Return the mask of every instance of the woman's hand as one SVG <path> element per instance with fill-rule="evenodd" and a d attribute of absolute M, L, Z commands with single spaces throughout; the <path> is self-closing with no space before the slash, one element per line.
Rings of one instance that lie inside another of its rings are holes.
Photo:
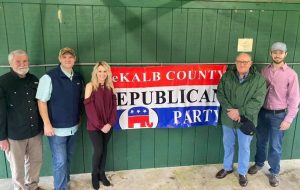
<path fill-rule="evenodd" d="M 110 124 L 106 124 L 106 126 L 105 124 L 101 130 L 103 133 L 108 133 L 110 131 L 111 127 L 111 125 Z"/>

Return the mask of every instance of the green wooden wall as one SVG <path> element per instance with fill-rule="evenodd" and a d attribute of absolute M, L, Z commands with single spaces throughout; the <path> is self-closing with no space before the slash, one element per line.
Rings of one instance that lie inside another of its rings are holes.
<path fill-rule="evenodd" d="M 78 54 L 78 63 L 91 63 L 100 60 L 106 60 L 112 63 L 199 63 L 233 62 L 236 54 L 238 38 L 254 38 L 253 56 L 257 67 L 262 68 L 262 64 L 270 61 L 268 54 L 270 44 L 275 41 L 284 41 L 288 44 L 289 55 L 286 62 L 293 63 L 292 67 L 300 74 L 300 53 L 300 5 L 289 1 L 277 1 L 293 3 L 263 3 L 243 2 L 162 0 L 158 1 L 140 0 L 70 0 L 66 1 L 54 0 L 5 0 L 0 2 L 0 74 L 7 72 L 7 56 L 10 51 L 21 48 L 28 51 L 32 65 L 31 72 L 40 77 L 51 67 L 43 64 L 57 64 L 58 49 L 66 46 L 74 48 Z M 117 170 L 215 163 L 221 163 L 223 158 L 222 137 L 221 128 L 207 127 L 184 129 L 145 129 L 114 132 L 109 146 L 107 170 Z M 92 147 L 84 124 L 78 132 L 77 149 L 73 160 L 72 173 L 79 173 L 90 172 L 91 166 Z M 286 132 L 284 146 L 283 159 L 300 158 L 300 122 L 298 116 L 290 129 Z M 44 137 L 44 162 L 41 175 L 51 175 L 51 155 L 49 149 L 48 140 Z M 3 152 L 0 152 L 0 178 L 10 177 L 10 170 Z M 91 66 L 77 66 L 76 69 L 83 74 L 86 81 L 90 79 Z M 252 144 L 252 159 L 254 152 L 255 139 Z M 61 16 L 59 20 L 58 11 Z"/>

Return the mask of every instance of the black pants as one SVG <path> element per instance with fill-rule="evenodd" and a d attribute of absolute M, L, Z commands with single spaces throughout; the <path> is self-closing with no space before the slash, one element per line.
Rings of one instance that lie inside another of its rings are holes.
<path fill-rule="evenodd" d="M 88 131 L 89 135 L 93 145 L 93 150 L 94 150 L 93 154 L 92 163 L 92 174 L 97 175 L 103 172 L 105 172 L 106 159 L 107 155 L 107 145 L 111 136 L 112 132 L 112 130 L 111 130 L 107 133 L 106 134 L 99 130 L 100 131 Z"/>

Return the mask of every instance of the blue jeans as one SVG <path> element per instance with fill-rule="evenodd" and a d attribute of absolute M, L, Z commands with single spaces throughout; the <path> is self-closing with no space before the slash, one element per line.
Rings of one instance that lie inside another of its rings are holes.
<path fill-rule="evenodd" d="M 54 181 L 54 190 L 67 190 L 68 188 L 68 183 L 70 179 L 70 164 L 71 158 L 75 150 L 75 144 L 76 136 L 74 135 L 70 135 L 72 136 L 67 136 L 63 137 L 59 136 L 49 136 L 48 138 L 50 147 L 52 154 L 52 166 Z"/>
<path fill-rule="evenodd" d="M 224 168 L 227 172 L 233 169 L 233 162 L 234 154 L 235 146 L 234 148 L 236 135 L 237 135 L 238 139 L 238 173 L 242 175 L 246 175 L 248 170 L 250 157 L 250 147 L 251 141 L 253 137 L 248 135 L 246 135 L 240 131 L 240 129 L 231 128 L 224 125 L 223 126 L 223 135 L 224 155 Z"/>
<path fill-rule="evenodd" d="M 263 167 L 266 159 L 267 158 L 266 151 L 268 141 L 269 141 L 268 158 L 268 162 L 270 166 L 269 172 L 273 175 L 278 175 L 280 171 L 280 161 L 282 153 L 282 144 L 284 133 L 284 131 L 279 130 L 281 122 L 285 119 L 286 113 L 284 112 L 276 114 L 270 112 L 266 112 L 263 108 L 259 113 L 258 120 L 258 124 L 256 136 L 257 136 L 256 150 L 255 163 L 258 166 Z"/>

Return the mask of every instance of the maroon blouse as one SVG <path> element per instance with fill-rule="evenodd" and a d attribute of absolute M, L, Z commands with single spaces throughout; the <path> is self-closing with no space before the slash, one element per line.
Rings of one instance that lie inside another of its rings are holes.
<path fill-rule="evenodd" d="M 102 86 L 100 86 L 97 91 L 93 91 L 90 96 L 90 97 L 84 100 L 85 109 L 87 117 L 87 130 L 93 131 L 101 129 L 104 125 L 108 123 L 109 123 L 112 127 L 116 120 L 116 95 L 110 90 L 106 87 Z"/>

